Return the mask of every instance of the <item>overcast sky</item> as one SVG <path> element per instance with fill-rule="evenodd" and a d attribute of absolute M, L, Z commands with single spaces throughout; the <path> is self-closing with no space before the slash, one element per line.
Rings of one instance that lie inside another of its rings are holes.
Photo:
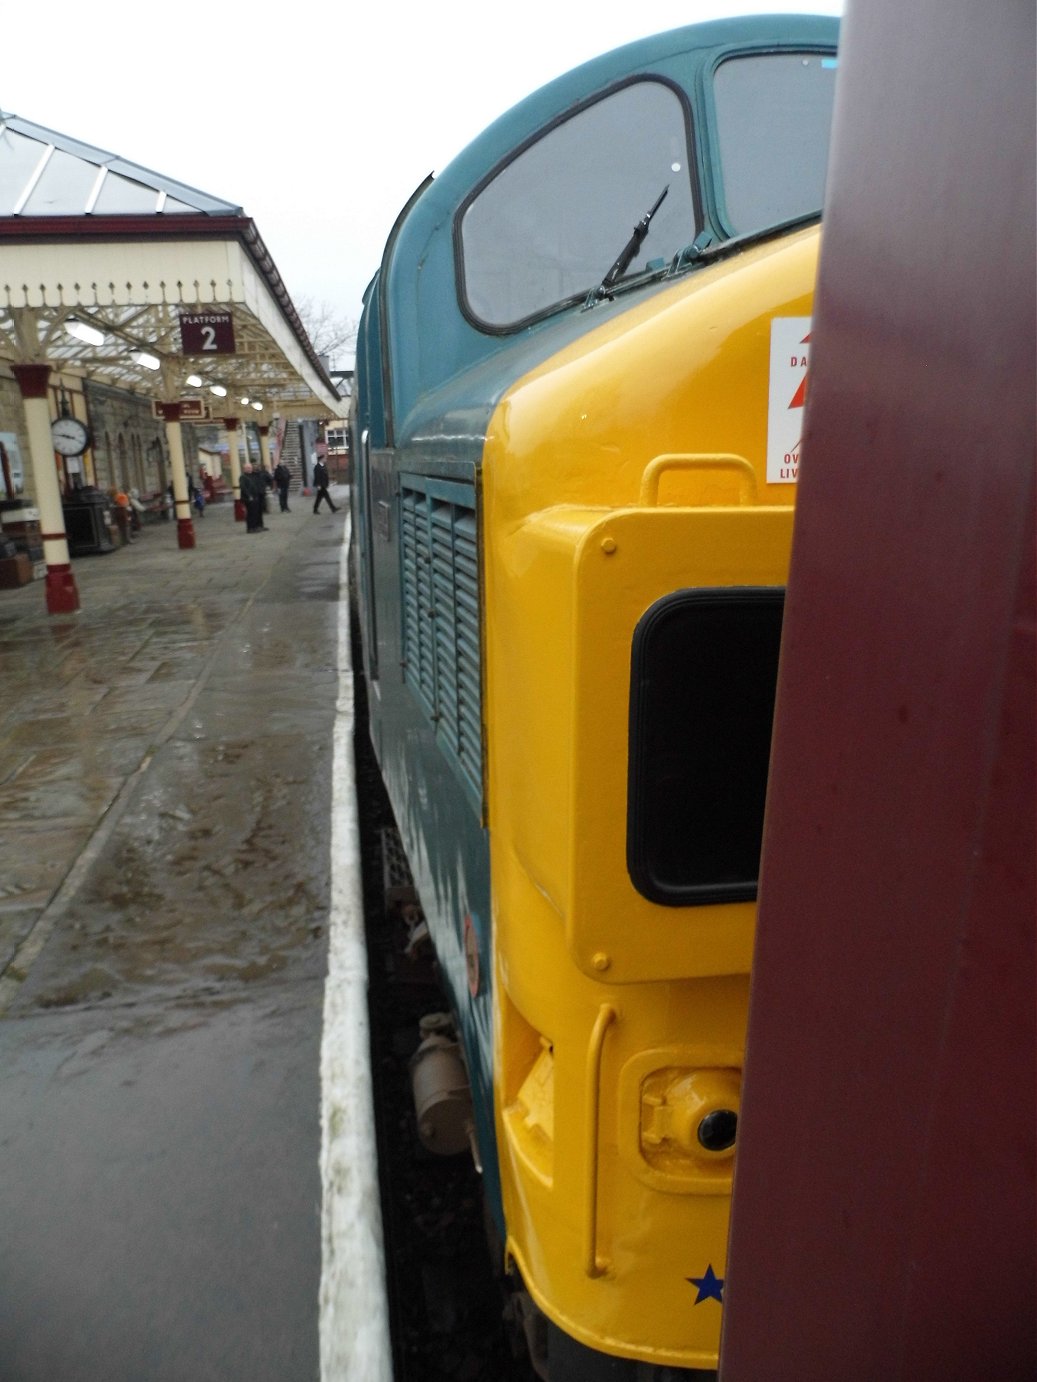
<path fill-rule="evenodd" d="M 378 265 L 385 240 L 400 208 L 427 173 L 439 171 L 484 127 L 523 97 L 566 70 L 625 42 L 700 19 L 766 11 L 840 14 L 842 0 L 802 0 L 786 4 L 737 0 L 656 0 L 651 6 L 616 0 L 522 0 L 517 6 L 497 6 L 485 0 L 445 0 L 417 5 L 410 0 L 369 0 L 363 5 L 294 0 L 275 7 L 232 0 L 150 10 L 135 0 L 51 0 L 4 7 L 0 109 L 91 144 L 236 204 L 253 218 L 293 298 L 328 304 L 335 312 L 358 319 L 364 289 Z"/>

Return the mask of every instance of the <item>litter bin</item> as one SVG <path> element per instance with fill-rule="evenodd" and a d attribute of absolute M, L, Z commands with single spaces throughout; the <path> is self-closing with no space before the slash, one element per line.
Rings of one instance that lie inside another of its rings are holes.
<path fill-rule="evenodd" d="M 107 496 L 101 491 L 93 487 L 84 487 L 74 491 L 63 503 L 63 512 L 70 555 L 75 556 L 106 553 L 114 550 L 111 527 L 111 504 Z"/>

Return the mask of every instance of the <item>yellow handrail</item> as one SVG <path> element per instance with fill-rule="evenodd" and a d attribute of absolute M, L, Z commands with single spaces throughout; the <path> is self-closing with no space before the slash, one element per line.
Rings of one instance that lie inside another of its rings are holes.
<path fill-rule="evenodd" d="M 655 506 L 658 501 L 659 486 L 663 473 L 669 470 L 686 469 L 718 469 L 735 471 L 739 478 L 739 504 L 755 504 L 757 500 L 757 479 L 755 470 L 747 458 L 731 453 L 704 453 L 688 454 L 672 453 L 658 456 L 648 463 L 642 476 L 639 499 L 640 506 Z"/>
<path fill-rule="evenodd" d="M 604 1004 L 600 1008 L 592 1031 L 586 1062 L 586 1094 L 587 1122 L 585 1178 L 586 1209 L 585 1224 L 585 1273 L 592 1278 L 601 1277 L 607 1271 L 608 1261 L 597 1257 L 597 1226 L 599 1147 L 600 1074 L 606 1030 L 618 1015 L 612 1005 Z"/>

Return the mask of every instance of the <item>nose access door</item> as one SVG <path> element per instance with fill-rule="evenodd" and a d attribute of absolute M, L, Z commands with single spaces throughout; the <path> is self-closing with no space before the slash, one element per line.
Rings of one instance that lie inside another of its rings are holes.
<path fill-rule="evenodd" d="M 784 583 L 787 575 L 793 516 L 791 508 L 737 507 L 626 509 L 604 516 L 586 531 L 575 555 L 575 696 L 572 819 L 581 823 L 572 836 L 565 939 L 577 964 L 590 976 L 600 976 L 604 955 L 611 983 L 748 972 L 758 851 Z"/>

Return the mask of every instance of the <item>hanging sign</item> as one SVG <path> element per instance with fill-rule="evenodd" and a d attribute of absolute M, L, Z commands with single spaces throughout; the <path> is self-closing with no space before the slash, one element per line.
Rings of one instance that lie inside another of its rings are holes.
<path fill-rule="evenodd" d="M 181 421 L 188 420 L 205 420 L 210 416 L 209 408 L 206 402 L 198 397 L 191 396 L 179 399 L 179 417 Z M 164 420 L 163 403 L 159 400 L 152 400 L 152 408 L 154 417 L 159 420 Z"/>
<path fill-rule="evenodd" d="M 179 318 L 182 352 L 186 355 L 232 354 L 236 351 L 232 314 L 228 312 L 213 311 L 193 314 L 180 313 Z"/>

